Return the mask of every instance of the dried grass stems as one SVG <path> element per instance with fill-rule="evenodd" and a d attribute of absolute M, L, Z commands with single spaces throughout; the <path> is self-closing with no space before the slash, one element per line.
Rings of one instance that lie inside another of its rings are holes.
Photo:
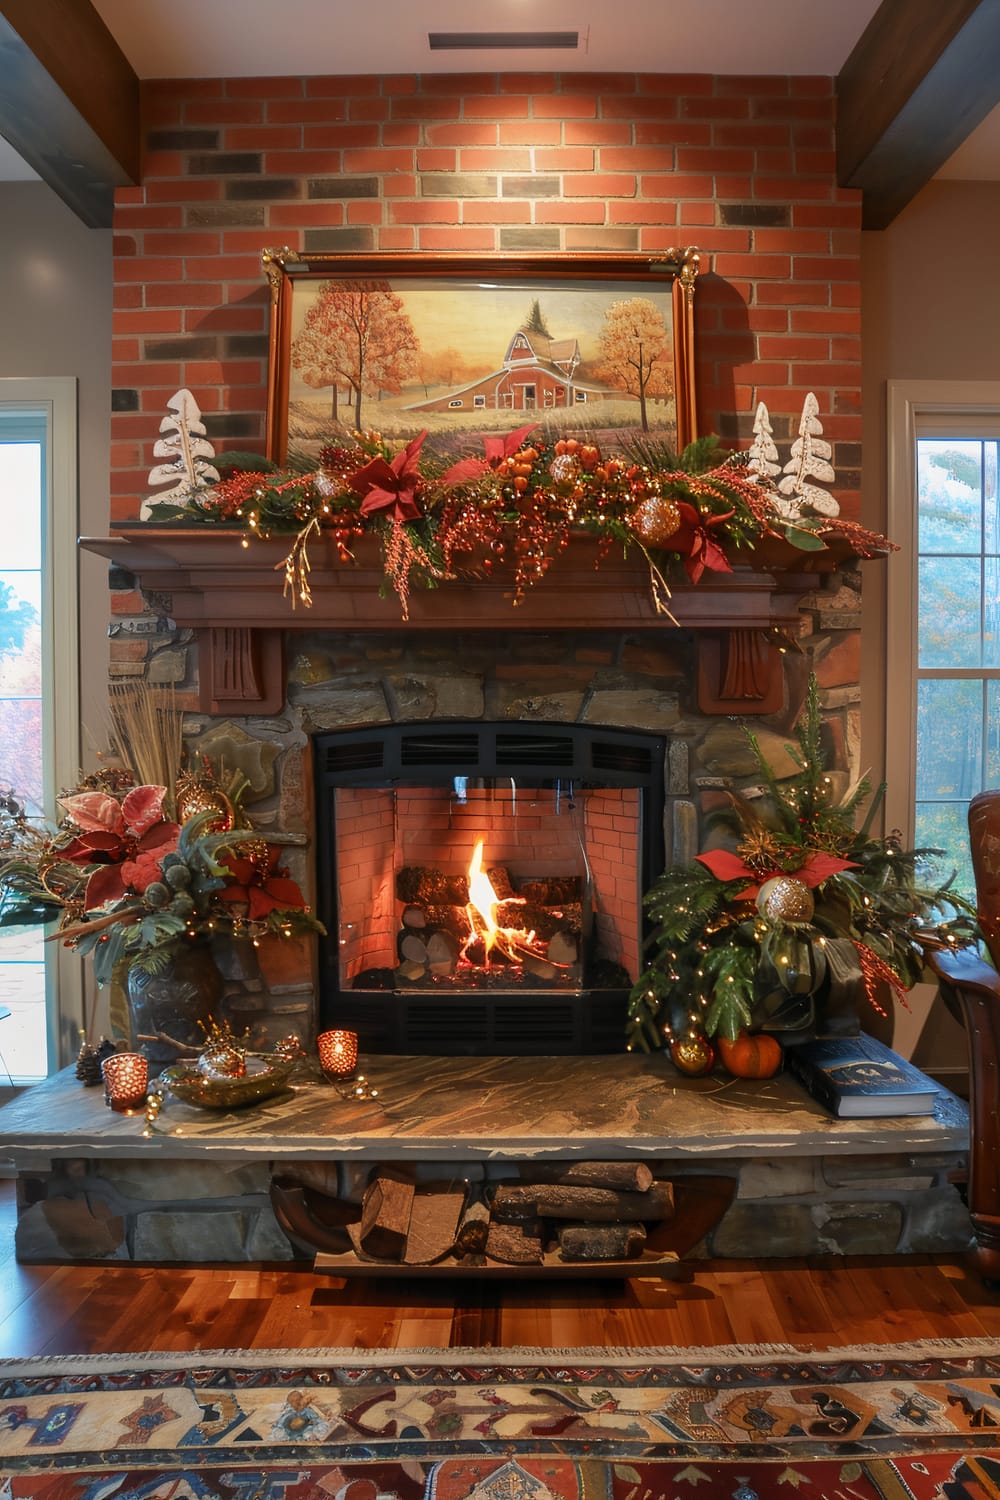
<path fill-rule="evenodd" d="M 173 688 L 152 689 L 131 683 L 111 684 L 109 696 L 109 736 L 112 749 L 124 765 L 130 768 L 140 784 L 167 787 L 167 803 L 172 810 L 175 805 L 175 782 L 181 765 L 183 749 L 183 712 L 177 704 Z"/>

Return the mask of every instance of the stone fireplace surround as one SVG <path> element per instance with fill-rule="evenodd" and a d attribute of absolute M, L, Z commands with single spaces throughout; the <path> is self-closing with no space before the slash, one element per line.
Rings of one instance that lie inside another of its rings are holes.
<path fill-rule="evenodd" d="M 362 1181 L 374 1161 L 408 1160 L 433 1173 L 448 1156 L 465 1177 L 508 1175 L 526 1160 L 640 1157 L 661 1163 L 665 1174 L 706 1171 L 736 1179 L 736 1201 L 691 1254 L 704 1257 L 956 1251 L 971 1243 L 971 1225 L 956 1185 L 964 1176 L 968 1147 L 968 1110 L 948 1095 L 936 1119 L 836 1122 L 786 1078 L 725 1088 L 718 1079 L 679 1080 L 662 1061 L 622 1055 L 601 1058 L 602 1089 L 594 1093 L 592 1058 L 390 1058 L 366 1060 L 382 1086 L 382 1100 L 356 1108 L 327 1089 L 222 1118 L 174 1105 L 186 1118 L 146 1141 L 138 1121 L 112 1115 L 66 1071 L 41 1086 L 51 1097 L 18 1100 L 1 1113 L 0 1136 L 18 1168 L 20 1259 L 301 1260 L 304 1248 L 285 1237 L 272 1209 L 268 1187 L 276 1175 L 332 1185 Z M 740 722 L 763 698 L 707 714 L 699 704 L 707 669 L 717 673 L 729 630 L 749 625 L 766 640 L 775 620 L 776 583 L 742 577 L 723 606 L 712 589 L 677 600 L 681 620 L 693 600 L 703 619 L 682 630 L 654 618 L 637 591 L 607 612 L 592 575 L 574 580 L 574 610 L 555 621 L 512 610 L 508 596 L 452 602 L 435 628 L 430 596 L 415 624 L 401 625 L 394 600 L 381 601 L 376 619 L 357 620 L 335 577 L 312 613 L 290 613 L 266 558 L 241 592 L 235 569 L 219 567 L 221 539 L 209 538 L 194 571 L 159 555 L 148 536 L 85 543 L 123 566 L 131 562 L 158 618 L 147 679 L 173 681 L 192 703 L 186 726 L 192 747 L 221 753 L 252 780 L 250 811 L 264 833 L 281 829 L 292 874 L 312 890 L 313 795 L 310 747 L 315 736 L 378 725 L 481 720 L 512 724 L 582 724 L 641 729 L 666 739 L 664 845 L 668 860 L 687 860 L 698 850 L 700 821 L 729 787 L 753 788 L 756 770 Z M 779 703 L 752 726 L 778 776 L 795 770 L 786 750 L 810 668 L 817 671 L 834 774 L 847 780 L 858 757 L 857 639 L 860 579 L 851 568 L 792 579 L 778 611 L 782 639 Z M 235 955 L 227 971 L 227 1004 L 231 1018 L 276 1040 L 294 1030 L 311 1043 L 315 1030 L 314 976 L 308 948 L 283 943 L 284 971 L 248 971 Z M 199 634 L 202 648 L 202 701 L 215 713 L 195 712 Z"/>

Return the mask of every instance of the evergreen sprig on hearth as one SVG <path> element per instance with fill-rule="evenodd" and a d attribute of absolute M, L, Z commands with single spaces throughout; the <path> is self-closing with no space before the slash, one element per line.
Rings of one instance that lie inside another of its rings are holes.
<path fill-rule="evenodd" d="M 787 747 L 799 770 L 791 778 L 776 779 L 750 729 L 746 736 L 758 763 L 762 787 L 753 801 L 734 792 L 709 829 L 714 847 L 658 877 L 644 899 L 654 929 L 648 943 L 649 963 L 630 996 L 628 1039 L 630 1048 L 653 1051 L 690 1032 L 734 1038 L 744 1028 L 784 1032 L 824 1029 L 828 1008 L 859 990 L 878 1011 L 887 988 L 901 1000 L 922 975 L 926 942 L 968 942 L 976 935 L 974 907 L 933 876 L 940 850 L 903 851 L 897 837 L 874 838 L 869 829 L 884 789 L 880 787 L 860 828 L 855 827 L 856 814 L 872 788 L 863 777 L 842 793 L 827 766 L 817 683 L 811 676 L 794 746 Z"/>

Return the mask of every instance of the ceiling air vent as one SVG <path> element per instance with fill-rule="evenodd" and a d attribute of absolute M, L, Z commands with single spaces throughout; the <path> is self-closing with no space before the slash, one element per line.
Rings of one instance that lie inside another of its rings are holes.
<path fill-rule="evenodd" d="M 327 774 L 332 774 L 381 769 L 384 763 L 384 744 L 377 740 L 360 742 L 347 740 L 326 745 L 324 753 L 324 769 Z"/>
<path fill-rule="evenodd" d="M 579 47 L 579 33 L 575 31 L 523 32 L 433 32 L 428 34 L 430 50 L 546 50 L 553 49 L 574 50 Z"/>

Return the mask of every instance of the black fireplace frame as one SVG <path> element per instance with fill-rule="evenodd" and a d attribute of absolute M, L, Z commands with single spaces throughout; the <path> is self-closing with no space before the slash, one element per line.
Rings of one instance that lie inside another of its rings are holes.
<path fill-rule="evenodd" d="M 669 740 L 664 735 L 597 725 L 447 720 L 412 723 L 320 733 L 313 737 L 317 872 L 317 914 L 328 931 L 319 946 L 319 1029 L 336 1026 L 357 1031 L 363 1052 L 418 1055 L 557 1055 L 614 1053 L 624 1051 L 628 988 L 586 989 L 580 994 L 550 994 L 541 1005 L 533 996 L 341 989 L 333 797 L 338 787 L 450 785 L 454 777 L 517 778 L 524 784 L 544 787 L 563 780 L 583 787 L 631 787 L 640 789 L 640 879 L 644 889 L 664 865 L 664 770 Z"/>

